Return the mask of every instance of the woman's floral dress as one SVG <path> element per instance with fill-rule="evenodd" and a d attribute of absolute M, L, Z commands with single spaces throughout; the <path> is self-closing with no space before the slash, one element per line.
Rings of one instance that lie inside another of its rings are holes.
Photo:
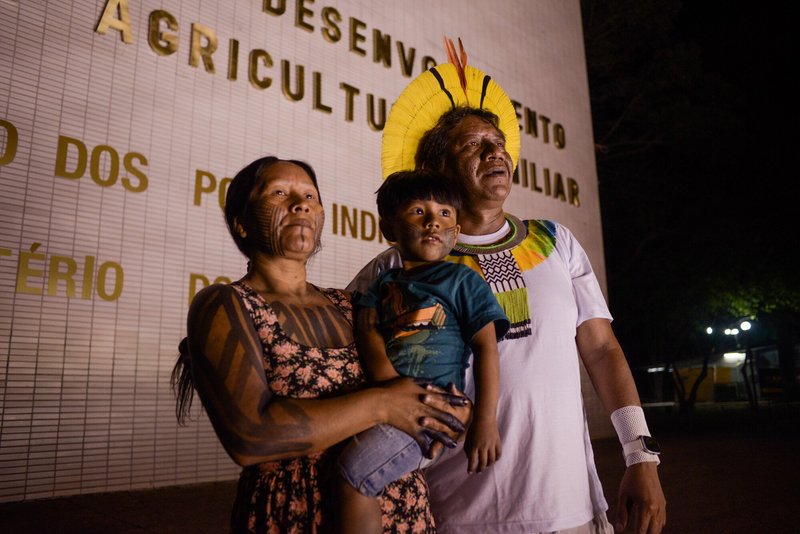
<path fill-rule="evenodd" d="M 333 464 L 338 451 L 334 448 L 297 458 L 264 463 L 244 468 L 241 474 L 231 520 L 233 532 L 272 533 L 325 533 L 331 531 L 331 510 L 337 503 L 331 490 L 334 474 Z M 241 282 L 236 282 L 231 285 L 236 289 L 252 318 L 263 347 L 263 362 L 268 383 L 273 395 L 295 398 L 313 398 L 334 396 L 363 386 L 366 379 L 353 344 L 343 348 L 318 348 L 305 346 L 291 339 L 282 329 L 273 310 L 257 293 Z M 428 489 L 420 472 L 415 472 L 387 487 L 381 499 L 384 532 L 413 533 L 427 533 L 436 531 L 428 502 Z M 341 291 L 332 289 L 319 289 L 336 306 L 352 324 L 352 309 L 349 297 Z"/>

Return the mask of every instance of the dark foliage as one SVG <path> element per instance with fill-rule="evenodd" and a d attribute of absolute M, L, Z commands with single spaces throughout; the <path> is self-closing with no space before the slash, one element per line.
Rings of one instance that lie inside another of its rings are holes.
<path fill-rule="evenodd" d="M 581 0 L 597 156 L 610 300 L 616 330 L 633 364 L 670 361 L 708 353 L 711 345 L 704 328 L 716 321 L 717 325 L 746 315 L 764 319 L 763 342 L 773 342 L 778 329 L 797 340 L 800 311 L 799 226 L 792 214 L 798 211 L 796 123 L 799 94 L 795 73 L 800 47 L 794 25 L 800 10 L 791 2 L 754 3 L 698 1 Z M 778 320 L 784 327 L 767 326 Z"/>

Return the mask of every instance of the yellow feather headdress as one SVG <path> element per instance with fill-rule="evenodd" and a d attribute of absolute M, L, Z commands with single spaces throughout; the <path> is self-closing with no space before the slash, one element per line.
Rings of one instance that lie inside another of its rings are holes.
<path fill-rule="evenodd" d="M 459 106 L 469 106 L 488 110 L 498 116 L 500 129 L 506 138 L 506 149 L 512 158 L 515 169 L 519 158 L 520 146 L 519 125 L 513 105 L 504 90 L 487 75 L 474 67 L 466 65 L 467 58 L 459 38 L 460 58 L 456 55 L 452 42 L 446 39 L 445 43 L 450 63 L 438 65 L 421 74 L 404 89 L 391 109 L 383 131 L 382 144 L 382 173 L 384 178 L 397 171 L 414 169 L 416 151 L 422 136 L 435 125 L 444 112 Z"/>

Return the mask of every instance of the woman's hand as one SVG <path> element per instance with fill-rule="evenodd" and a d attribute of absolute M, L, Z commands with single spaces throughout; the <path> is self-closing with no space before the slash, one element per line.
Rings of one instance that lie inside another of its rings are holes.
<path fill-rule="evenodd" d="M 453 448 L 464 436 L 473 416 L 473 403 L 464 393 L 458 390 L 454 384 L 450 384 L 448 391 L 431 384 L 425 384 L 428 393 L 423 398 L 423 402 L 429 406 L 438 410 L 443 415 L 445 419 L 426 419 L 422 421 L 427 433 L 435 440 L 427 454 L 428 458 L 434 458 L 441 453 L 443 445 Z M 441 423 L 446 420 L 448 424 Z"/>
<path fill-rule="evenodd" d="M 454 389 L 452 394 L 431 385 L 419 385 L 411 378 L 404 377 L 384 382 L 380 387 L 384 389 L 384 400 L 381 405 L 385 411 L 384 421 L 412 436 L 419 444 L 426 456 L 431 455 L 426 435 L 451 447 L 456 447 L 456 442 L 465 432 L 464 422 L 468 421 L 471 414 L 471 408 L 465 408 L 466 403 L 471 404 L 467 398 Z M 440 449 L 440 444 L 435 450 Z"/>

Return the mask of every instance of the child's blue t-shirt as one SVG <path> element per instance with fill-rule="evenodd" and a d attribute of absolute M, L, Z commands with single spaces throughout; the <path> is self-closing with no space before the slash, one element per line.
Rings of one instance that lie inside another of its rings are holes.
<path fill-rule="evenodd" d="M 430 379 L 443 388 L 453 382 L 462 391 L 464 387 L 464 374 L 468 365 L 469 343 L 473 336 L 490 322 L 494 322 L 498 340 L 504 336 L 509 327 L 509 322 L 487 284 L 479 274 L 464 265 L 445 262 L 422 265 L 410 270 L 394 269 L 383 272 L 370 286 L 364 294 L 356 294 L 353 301 L 356 307 L 377 309 L 378 327 L 384 338 L 388 357 L 400 375 Z"/>

